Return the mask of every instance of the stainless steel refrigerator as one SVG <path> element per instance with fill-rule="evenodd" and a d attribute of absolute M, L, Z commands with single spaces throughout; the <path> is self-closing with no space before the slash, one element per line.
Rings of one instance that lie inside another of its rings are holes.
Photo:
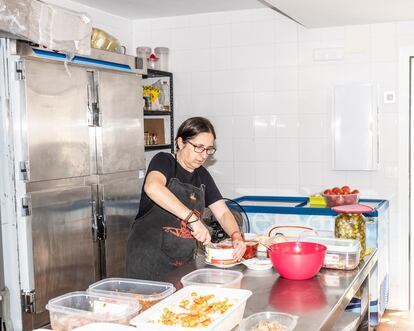
<path fill-rule="evenodd" d="M 70 291 L 85 290 L 91 283 L 104 277 L 125 276 L 125 260 L 126 244 L 129 228 L 138 210 L 145 165 L 141 82 L 142 70 L 134 57 L 96 50 L 89 56 L 71 56 L 25 43 L 1 39 L 1 69 L 4 75 L 2 86 L 2 138 L 5 150 L 1 157 L 3 183 L 1 192 L 4 199 L 1 210 L 4 254 L 14 254 L 18 257 L 17 265 L 10 257 L 5 263 L 5 283 L 10 293 L 10 318 L 16 329 L 29 330 L 48 324 L 49 316 L 45 306 L 49 299 Z M 21 326 L 17 311 L 21 310 Z M 12 279 L 18 276 L 18 284 Z M 16 296 L 16 287 L 21 291 Z M 18 301 L 22 306 L 15 308 Z"/>

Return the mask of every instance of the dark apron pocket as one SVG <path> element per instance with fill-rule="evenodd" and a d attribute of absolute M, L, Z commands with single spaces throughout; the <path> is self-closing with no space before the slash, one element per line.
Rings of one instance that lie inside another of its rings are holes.
<path fill-rule="evenodd" d="M 193 258 L 194 251 L 196 246 L 195 245 L 195 239 L 186 238 L 182 238 L 178 237 L 173 234 L 163 231 L 162 236 L 161 250 L 170 258 L 174 260 L 189 260 Z"/>

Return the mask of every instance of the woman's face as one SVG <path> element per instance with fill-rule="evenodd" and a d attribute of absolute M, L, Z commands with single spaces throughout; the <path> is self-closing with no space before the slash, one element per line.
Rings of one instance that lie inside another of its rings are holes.
<path fill-rule="evenodd" d="M 207 160 L 208 156 L 206 149 L 201 154 L 195 151 L 195 146 L 207 149 L 208 148 L 214 148 L 214 136 L 210 133 L 201 133 L 196 136 L 190 139 L 186 142 L 183 141 L 182 138 L 178 138 L 177 141 L 179 149 L 179 160 L 181 164 L 185 169 L 189 171 L 193 171 L 201 166 Z"/>

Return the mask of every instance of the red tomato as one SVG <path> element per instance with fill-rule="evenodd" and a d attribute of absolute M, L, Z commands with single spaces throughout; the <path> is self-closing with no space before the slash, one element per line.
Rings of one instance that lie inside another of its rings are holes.
<path fill-rule="evenodd" d="M 351 191 L 349 186 L 346 185 L 341 188 L 343 191 Z"/>
<path fill-rule="evenodd" d="M 340 189 L 337 187 L 336 187 L 332 190 L 335 195 L 341 195 L 342 193 L 341 189 Z"/>
<path fill-rule="evenodd" d="M 355 189 L 350 193 L 352 194 L 356 194 L 360 193 L 359 190 Z"/>
<path fill-rule="evenodd" d="M 328 189 L 327 188 L 324 192 L 325 195 L 332 195 L 333 194 L 332 190 Z"/>
<path fill-rule="evenodd" d="M 350 194 L 351 191 L 347 189 L 343 189 L 342 187 L 342 191 L 344 195 Z"/>

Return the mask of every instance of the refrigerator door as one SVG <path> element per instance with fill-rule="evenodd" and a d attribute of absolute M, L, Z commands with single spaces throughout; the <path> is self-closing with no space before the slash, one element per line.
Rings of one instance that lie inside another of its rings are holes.
<path fill-rule="evenodd" d="M 90 175 L 89 132 L 87 113 L 87 74 L 84 68 L 68 65 L 68 72 L 63 63 L 53 63 L 28 60 L 24 60 L 26 92 L 26 132 L 23 125 L 23 135 L 28 135 L 23 139 L 27 146 L 27 159 L 29 163 L 29 181 L 38 181 Z"/>
<path fill-rule="evenodd" d="M 98 80 L 99 108 L 101 120 L 100 127 L 97 127 L 97 151 L 98 174 L 105 174 L 123 171 L 131 171 L 145 168 L 144 159 L 144 143 L 143 114 L 141 77 L 134 74 L 108 71 L 99 71 Z"/>
<path fill-rule="evenodd" d="M 103 219 L 105 232 L 103 236 L 105 238 L 104 245 L 104 260 L 103 277 L 126 277 L 126 266 L 125 264 L 127 239 L 131 225 L 138 211 L 142 185 L 143 185 L 144 173 L 142 170 L 137 172 L 127 172 L 100 176 L 99 184 L 99 188 L 103 212 Z"/>
<path fill-rule="evenodd" d="M 92 234 L 92 219 L 91 186 L 78 187 L 35 192 L 30 193 L 32 214 L 31 219 L 31 225 L 33 248 L 34 279 L 36 295 L 35 313 L 39 314 L 45 311 L 45 306 L 50 299 L 68 292 L 85 289 L 100 276 L 96 266 L 98 260 L 95 256 L 95 249 Z"/>

